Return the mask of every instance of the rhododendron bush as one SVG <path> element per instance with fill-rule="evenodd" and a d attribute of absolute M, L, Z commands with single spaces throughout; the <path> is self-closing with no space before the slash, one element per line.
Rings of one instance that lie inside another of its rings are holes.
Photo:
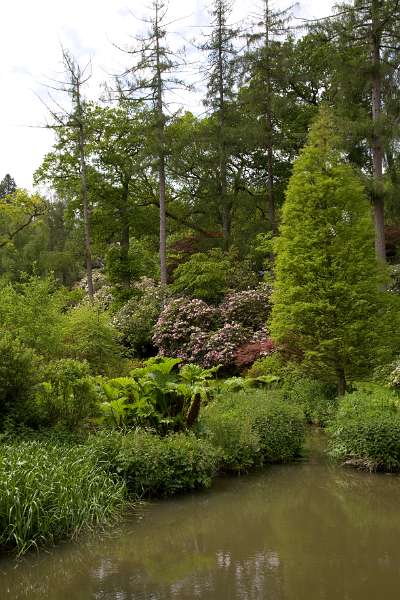
<path fill-rule="evenodd" d="M 200 299 L 175 298 L 166 305 L 155 326 L 153 340 L 161 355 L 176 357 L 186 362 L 195 362 L 207 367 L 218 365 L 243 368 L 261 356 L 265 356 L 274 350 L 265 327 L 270 308 L 269 300 L 270 288 L 265 285 L 261 285 L 256 289 L 243 291 L 229 294 L 218 307 L 212 307 Z"/>
<path fill-rule="evenodd" d="M 200 351 L 202 344 L 197 344 L 197 338 L 204 340 L 203 334 L 212 330 L 217 318 L 217 311 L 201 300 L 197 299 L 176 298 L 169 302 L 160 315 L 155 327 L 154 332 L 153 340 L 162 355 L 182 358 L 182 359 L 195 362 L 198 350 Z"/>

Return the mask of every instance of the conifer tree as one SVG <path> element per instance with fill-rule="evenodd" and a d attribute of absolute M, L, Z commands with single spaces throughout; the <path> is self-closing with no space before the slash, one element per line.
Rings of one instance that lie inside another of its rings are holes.
<path fill-rule="evenodd" d="M 274 293 L 271 329 L 274 340 L 292 357 L 302 361 L 305 368 L 325 379 L 337 382 L 339 395 L 345 392 L 347 380 L 361 375 L 370 368 L 377 345 L 377 328 L 383 292 L 379 290 L 379 269 L 374 252 L 374 234 L 369 203 L 360 179 L 352 167 L 343 161 L 333 115 L 324 107 L 310 131 L 308 142 L 296 162 L 287 191 L 279 237 L 276 242 L 276 281 Z"/>

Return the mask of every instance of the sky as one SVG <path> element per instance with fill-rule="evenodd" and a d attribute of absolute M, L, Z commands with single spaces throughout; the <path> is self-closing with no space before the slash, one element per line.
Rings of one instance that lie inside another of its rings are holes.
<path fill-rule="evenodd" d="M 67 48 L 82 65 L 91 60 L 93 76 L 86 94 L 94 99 L 101 93 L 101 82 L 110 81 L 113 74 L 121 73 L 126 66 L 126 57 L 116 46 L 129 46 L 143 27 L 140 18 L 146 14 L 150 1 L 144 0 L 1 0 L 2 31 L 0 38 L 0 78 L 1 84 L 0 105 L 0 181 L 6 173 L 11 173 L 19 187 L 33 189 L 32 175 L 41 163 L 44 156 L 51 149 L 54 134 L 44 126 L 50 121 L 46 105 L 50 104 L 48 85 L 62 76 L 61 46 Z M 209 0 L 170 0 L 168 18 L 174 22 L 170 25 L 172 46 L 187 46 L 190 52 L 192 39 L 201 33 L 209 22 L 208 12 L 210 5 Z M 294 14 L 301 18 L 318 18 L 330 14 L 333 0 L 299 0 L 294 9 Z M 232 17 L 234 23 L 245 21 L 249 14 L 257 9 L 257 0 L 236 0 Z M 195 111 L 198 106 L 198 97 L 185 94 L 183 100 L 187 109 Z M 279 9 L 287 7 L 291 3 L 276 0 L 272 7 Z"/>

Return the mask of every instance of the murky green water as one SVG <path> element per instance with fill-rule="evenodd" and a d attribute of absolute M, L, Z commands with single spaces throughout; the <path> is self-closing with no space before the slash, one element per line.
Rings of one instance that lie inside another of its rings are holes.
<path fill-rule="evenodd" d="M 171 500 L 151 503 L 143 506 L 116 531 L 75 544 L 65 544 L 49 551 L 27 557 L 18 563 L 8 560 L 0 561 L 0 600 L 63 600 L 196 600 L 396 600 L 400 598 L 400 476 L 372 475 L 329 467 L 314 454 L 308 463 L 271 467 L 261 473 L 245 477 L 220 479 L 211 491 Z"/>

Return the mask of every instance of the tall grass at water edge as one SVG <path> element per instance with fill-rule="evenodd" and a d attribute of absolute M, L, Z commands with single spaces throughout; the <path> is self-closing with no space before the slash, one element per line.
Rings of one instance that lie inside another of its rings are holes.
<path fill-rule="evenodd" d="M 0 445 L 0 546 L 7 549 L 16 549 L 20 555 L 31 548 L 54 542 L 63 538 L 72 538 L 83 529 L 112 521 L 123 507 L 125 495 L 125 484 L 99 468 L 93 452 L 90 448 L 46 442 L 30 441 L 17 444 Z"/>

